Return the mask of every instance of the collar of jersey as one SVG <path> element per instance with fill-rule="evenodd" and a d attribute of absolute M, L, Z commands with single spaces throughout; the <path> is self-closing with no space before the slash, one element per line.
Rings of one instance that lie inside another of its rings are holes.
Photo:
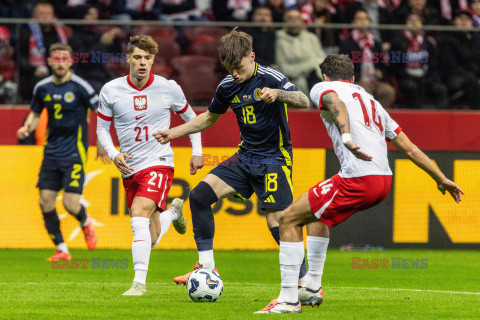
<path fill-rule="evenodd" d="M 344 82 L 352 84 L 353 83 L 347 80 L 339 80 L 340 82 Z"/>
<path fill-rule="evenodd" d="M 63 82 L 58 82 L 55 80 L 55 76 L 52 77 L 52 82 L 57 85 L 61 85 L 71 80 L 71 79 L 73 72 L 70 72 L 70 74 L 68 78 Z"/>
<path fill-rule="evenodd" d="M 150 73 L 150 76 L 146 84 L 141 88 L 140 89 L 138 88 L 134 85 L 133 84 L 130 79 L 130 75 L 127 76 L 127 83 L 133 88 L 138 91 L 141 91 L 145 89 L 150 86 L 153 82 L 154 81 L 154 77 L 153 73 Z"/>

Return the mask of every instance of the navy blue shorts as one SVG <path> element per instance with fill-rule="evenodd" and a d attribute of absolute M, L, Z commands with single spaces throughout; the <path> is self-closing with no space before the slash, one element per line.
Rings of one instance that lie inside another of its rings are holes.
<path fill-rule="evenodd" d="M 264 164 L 255 164 L 243 161 L 236 155 L 233 156 L 221 163 L 210 172 L 221 179 L 230 186 L 243 198 L 248 199 L 255 192 L 260 202 L 260 209 L 284 210 L 293 202 L 292 166 L 288 166 Z"/>
<path fill-rule="evenodd" d="M 80 159 L 71 159 L 67 160 L 48 157 L 44 157 L 37 182 L 37 187 L 42 190 L 44 189 L 58 191 L 62 189 L 67 192 L 82 194 L 83 190 L 83 186 L 85 178 L 85 174 L 82 162 Z"/>

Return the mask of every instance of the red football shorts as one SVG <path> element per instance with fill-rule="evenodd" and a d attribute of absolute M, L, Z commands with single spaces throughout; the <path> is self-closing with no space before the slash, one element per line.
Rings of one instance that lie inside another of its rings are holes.
<path fill-rule="evenodd" d="M 338 175 L 335 175 L 331 178 L 321 182 L 308 191 L 308 197 L 311 209 L 316 217 L 328 226 L 333 227 L 349 218 L 350 216 L 359 211 L 365 210 L 383 201 L 388 194 L 392 183 L 392 176 L 374 175 L 352 178 L 342 178 Z"/>
<path fill-rule="evenodd" d="M 166 203 L 167 196 L 173 181 L 174 173 L 174 168 L 163 166 L 153 166 L 155 167 L 150 167 L 136 173 L 133 176 L 123 179 L 123 184 L 126 192 L 127 204 L 130 211 L 134 197 L 144 197 L 153 200 L 157 205 L 158 210 L 163 211 Z"/>

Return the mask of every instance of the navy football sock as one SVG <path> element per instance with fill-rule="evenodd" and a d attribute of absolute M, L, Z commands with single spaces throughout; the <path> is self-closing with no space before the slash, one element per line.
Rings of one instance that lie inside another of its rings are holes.
<path fill-rule="evenodd" d="M 213 212 L 211 207 L 218 199 L 210 185 L 202 181 L 191 191 L 189 196 L 191 212 L 192 212 L 192 220 L 194 236 L 197 246 L 198 251 L 213 250 L 213 239 L 215 231 Z"/>
<path fill-rule="evenodd" d="M 57 214 L 56 209 L 53 210 L 49 212 L 42 212 L 44 219 L 45 226 L 49 235 L 53 241 L 55 245 L 57 245 L 64 242 L 64 240 L 60 230 L 60 221 Z"/>
<path fill-rule="evenodd" d="M 76 214 L 74 214 L 75 217 L 81 224 L 85 222 L 87 218 L 85 207 L 82 204 L 81 207 L 80 211 Z"/>
<path fill-rule="evenodd" d="M 279 245 L 280 242 L 279 227 L 273 227 L 268 229 L 271 231 L 272 236 Z M 306 275 L 307 271 L 306 262 L 304 258 L 301 266 L 299 278 L 303 278 Z"/>

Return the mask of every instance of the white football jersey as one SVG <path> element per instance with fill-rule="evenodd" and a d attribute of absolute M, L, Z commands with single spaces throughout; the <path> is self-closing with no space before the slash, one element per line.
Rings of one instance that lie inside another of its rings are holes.
<path fill-rule="evenodd" d="M 120 152 L 129 154 L 133 159 L 126 159 L 127 164 L 135 170 L 130 175 L 152 166 L 167 166 L 174 167 L 174 153 L 169 144 L 162 145 L 151 135 L 157 130 L 170 128 L 170 109 L 180 114 L 186 111 L 189 105 L 179 85 L 174 81 L 152 74 L 143 89 L 137 89 L 130 81 L 129 76 L 120 77 L 105 84 L 101 90 L 99 98 L 98 116 L 104 120 L 113 121 L 120 144 Z"/>
<path fill-rule="evenodd" d="M 327 81 L 316 84 L 312 89 L 310 95 L 313 102 L 318 105 L 321 111 L 321 117 L 332 140 L 333 144 L 334 150 L 340 162 L 341 167 L 339 175 L 344 178 L 350 178 L 371 175 L 392 175 L 388 161 L 386 139 L 393 140 L 402 129 L 399 126 L 389 115 L 379 102 L 375 100 L 373 96 L 367 92 L 360 86 L 351 83 L 347 81 Z M 354 142 L 360 147 L 360 150 L 372 157 L 372 161 L 364 161 L 355 157 L 342 142 L 341 135 L 333 120 L 331 112 L 322 107 L 321 99 L 323 95 L 330 92 L 335 92 L 341 100 L 345 103 L 349 116 L 350 133 Z"/>

